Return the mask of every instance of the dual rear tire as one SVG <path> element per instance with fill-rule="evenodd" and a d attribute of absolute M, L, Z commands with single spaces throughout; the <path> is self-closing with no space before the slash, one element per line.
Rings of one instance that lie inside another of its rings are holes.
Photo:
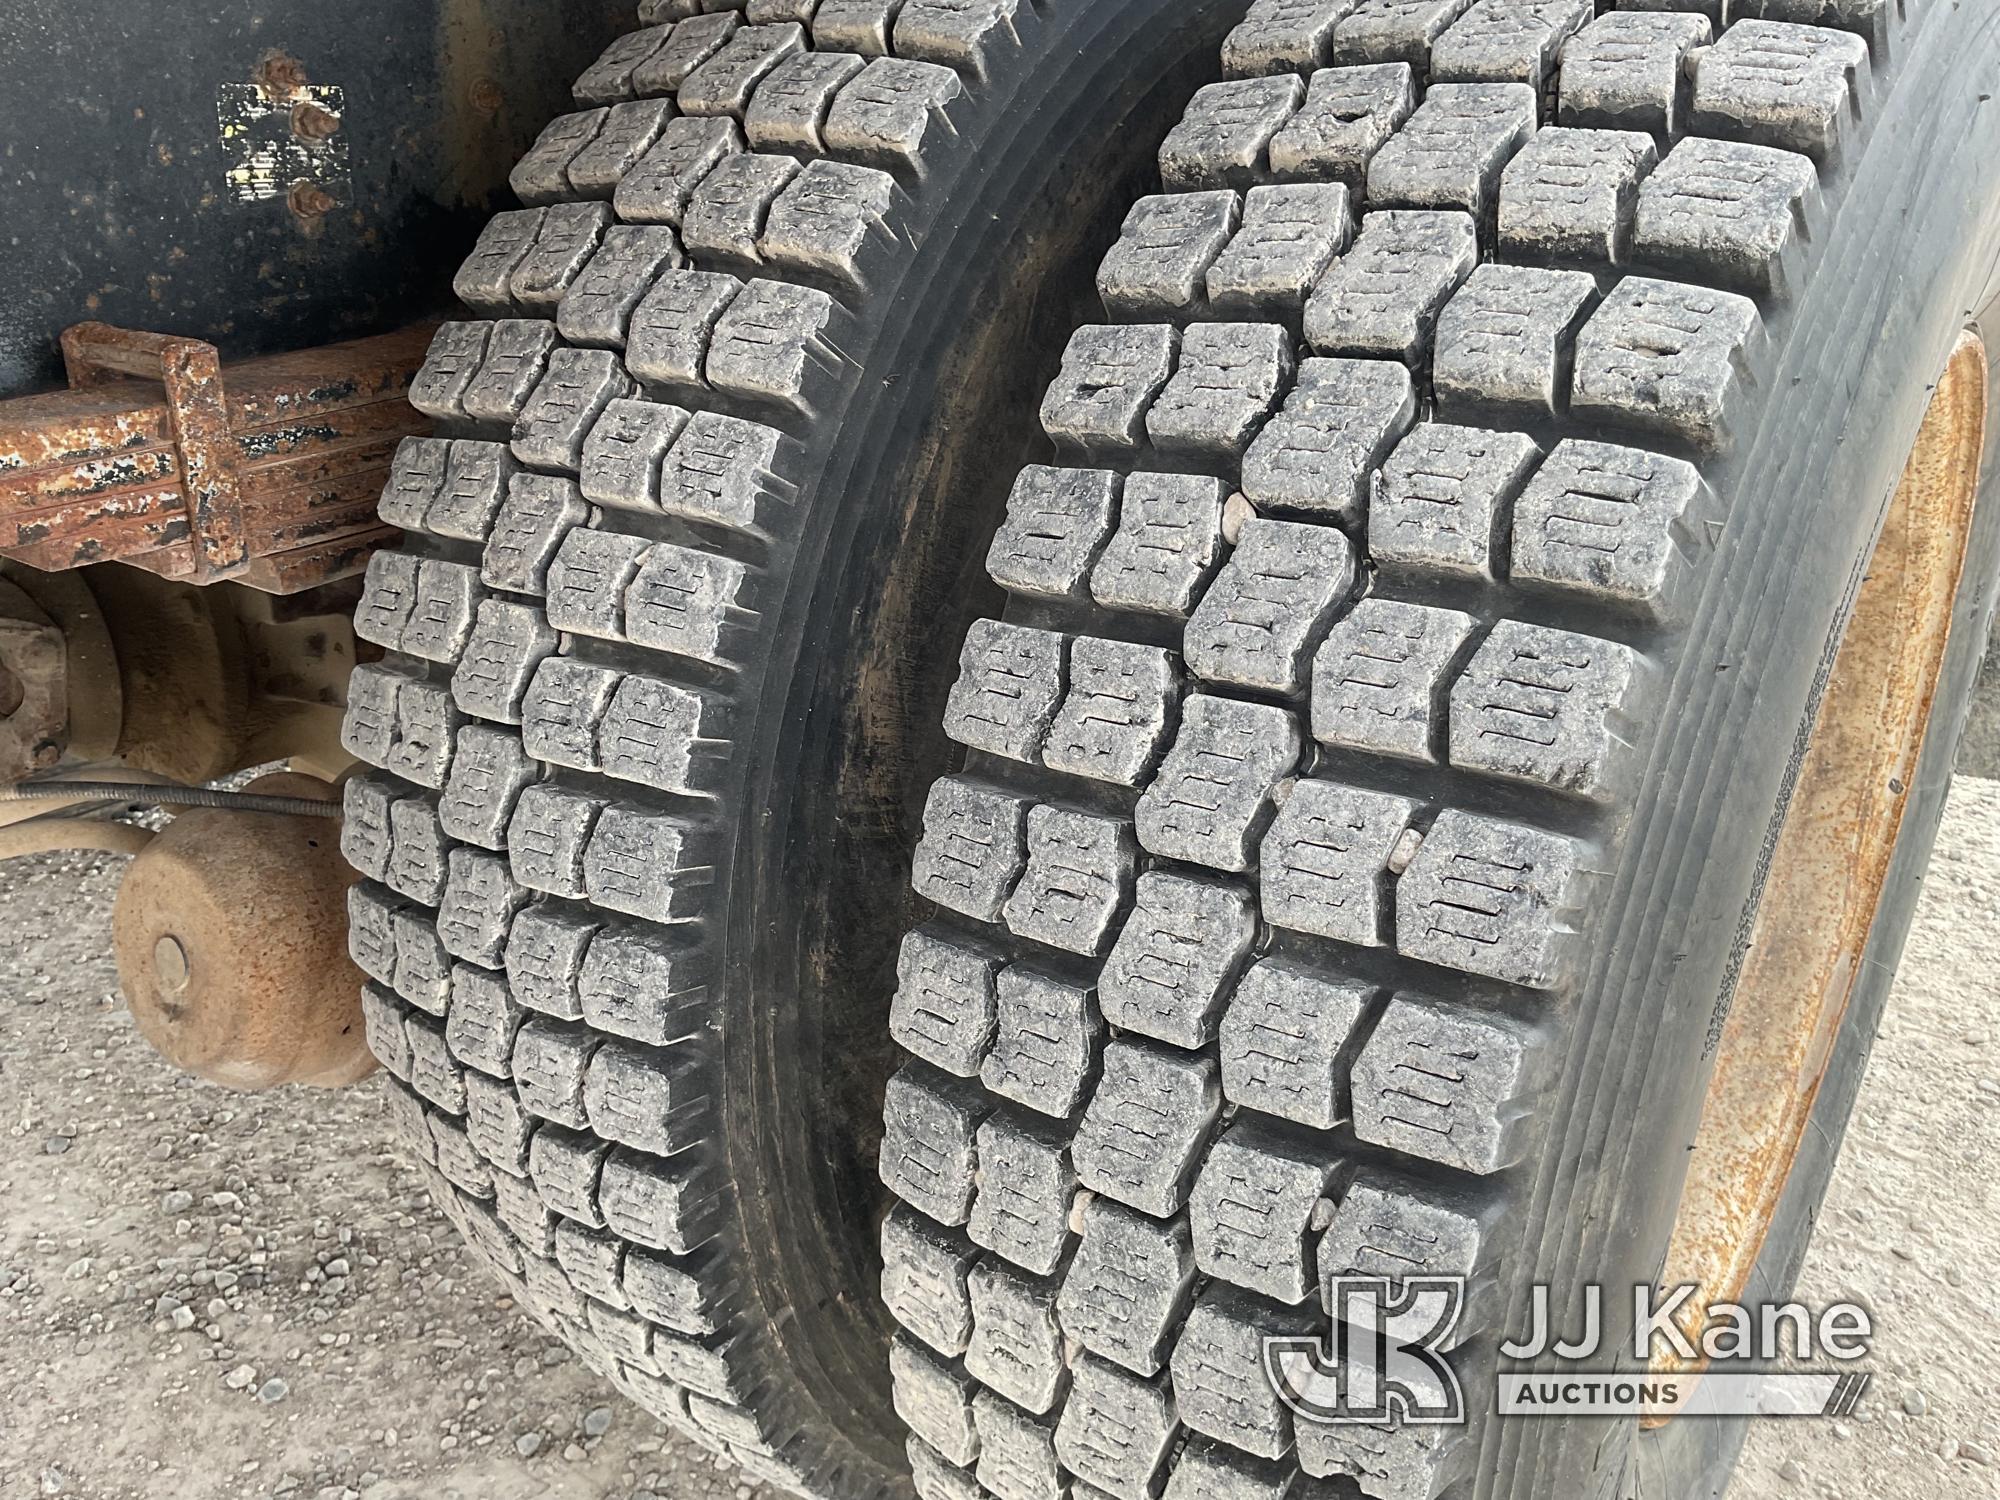
<path fill-rule="evenodd" d="M 752 4 L 657 26 L 613 50 L 516 176 L 531 209 L 498 220 L 458 281 L 477 318 L 448 325 L 416 390 L 440 437 L 408 447 L 384 508 L 411 540 L 375 563 L 359 629 L 390 654 L 356 676 L 348 744 L 378 769 L 350 787 L 346 833 L 372 1040 L 443 1200 L 539 1314 L 644 1405 L 802 1494 L 954 1496 L 1281 1494 L 1344 1478 L 1372 1497 L 1720 1495 L 1740 1426 L 1537 1421 L 1387 1430 L 1296 1422 L 1261 1377 L 1264 1339 L 1316 1327 L 1322 1276 L 1419 1270 L 1467 1279 L 1457 1358 L 1479 1391 L 1532 1286 L 1648 1285 L 1672 1241 L 1715 1056 L 1869 559 L 1945 358 L 1995 315 L 1993 48 L 1969 9 L 1800 0 L 1688 6 L 1291 4 L 942 5 Z M 1796 1271 L 1908 919 L 1985 635 L 2000 523 L 1990 505 L 1966 520 L 1853 987 L 1749 1281 L 1777 1293 Z"/>

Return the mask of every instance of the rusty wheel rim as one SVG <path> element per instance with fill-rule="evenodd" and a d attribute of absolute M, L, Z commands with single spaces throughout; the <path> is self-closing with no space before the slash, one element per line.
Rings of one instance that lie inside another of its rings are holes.
<path fill-rule="evenodd" d="M 1698 1287 L 1677 1321 L 1697 1348 L 1712 1304 L 1741 1301 L 1770 1229 L 1844 1020 L 1896 845 L 1943 665 L 1976 496 L 1988 405 L 1988 362 L 1982 340 L 1968 331 L 1954 350 L 1932 397 L 1840 641 L 1772 859 L 1744 964 L 1722 1032 L 1660 1285 Z M 1654 1373 L 1684 1373 L 1704 1367 L 1669 1348 L 1653 1356 Z"/>

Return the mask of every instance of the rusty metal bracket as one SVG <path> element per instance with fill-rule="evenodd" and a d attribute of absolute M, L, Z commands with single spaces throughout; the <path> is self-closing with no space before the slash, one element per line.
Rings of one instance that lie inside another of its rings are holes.
<path fill-rule="evenodd" d="M 70 389 L 0 402 L 0 554 L 48 572 L 112 560 L 199 585 L 229 578 L 269 593 L 295 593 L 361 571 L 373 549 L 396 535 L 375 514 L 397 442 L 429 426 L 406 402 L 407 388 L 427 349 L 431 327 L 224 365 L 216 348 L 199 340 L 86 323 L 67 329 L 62 339 Z"/>
<path fill-rule="evenodd" d="M 241 572 L 249 560 L 239 475 L 229 439 L 230 429 L 219 351 L 212 345 L 196 340 L 120 328 L 90 321 L 66 328 L 60 341 L 71 389 L 100 386 L 116 376 L 158 377 L 164 388 L 186 498 L 194 559 L 193 582 L 206 583 Z"/>

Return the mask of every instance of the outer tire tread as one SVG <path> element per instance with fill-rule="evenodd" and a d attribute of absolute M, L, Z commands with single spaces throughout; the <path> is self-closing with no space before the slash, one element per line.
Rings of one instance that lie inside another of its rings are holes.
<path fill-rule="evenodd" d="M 1342 1479 L 1376 1500 L 1428 1500 L 1466 1472 L 1478 1431 L 1296 1426 L 1265 1386 L 1260 1339 L 1310 1326 L 1322 1276 L 1420 1269 L 1468 1278 L 1461 1359 L 1481 1362 L 1514 1166 L 1532 1154 L 1596 881 L 1610 861 L 1709 533 L 1731 504 L 1702 474 L 1740 435 L 1787 291 L 1812 273 L 1812 245 L 1871 112 L 1897 22 L 1870 0 L 1564 5 L 1541 0 L 1257 0 L 1222 52 L 1226 80 L 1199 91 L 1159 153 L 1163 193 L 1140 200 L 1098 278 L 1110 323 L 1080 328 L 1042 410 L 1060 467 L 1024 470 L 988 569 L 1009 595 L 1004 618 L 975 626 L 946 732 L 966 748 L 964 771 L 934 792 L 915 884 L 965 924 L 995 985 L 1051 967 L 1089 1006 L 1092 1079 L 1055 1134 L 1080 1185 L 1052 1297 L 1066 1362 L 1028 1391 L 989 1378 L 972 1411 L 994 1447 L 956 1465 L 923 1450 L 926 1490 L 942 1494 L 1283 1495 Z M 1117 892 L 1101 943 L 1072 948 L 1011 920 L 1018 892 L 1037 888 L 1030 828 L 1084 815 L 1132 820 L 1137 860 L 1069 865 Z M 1257 238 L 1275 191 L 1319 190 L 1311 250 L 1262 281 L 1235 267 L 1277 264 Z M 1116 661 L 1140 735 L 1079 737 Z M 1011 1247 L 940 1221 L 929 1231 L 990 1278 Z M 970 1193 L 987 1168 L 971 1130 L 952 1170 Z M 1024 1433 L 1051 1428 L 1054 1464 L 1024 1464 Z M 955 1030 L 954 1073 L 975 1075 L 975 1028 Z M 956 1118 L 1004 1108 L 951 1085 Z M 892 1129 L 882 1171 L 896 1189 L 908 1166 Z M 989 1335 L 972 1300 L 970 1348 Z"/>
<path fill-rule="evenodd" d="M 344 852 L 364 877 L 350 899 L 370 1043 L 389 1071 L 399 1133 L 429 1169 L 438 1201 L 529 1310 L 638 1403 L 754 1475 L 815 1496 L 876 1495 L 893 1486 L 875 1455 L 804 1395 L 746 1272 L 717 1116 L 724 1067 L 710 1000 L 722 935 L 709 878 L 744 813 L 721 796 L 755 664 L 770 650 L 808 448 L 863 377 L 875 287 L 909 262 L 940 178 L 962 162 L 994 81 L 1031 67 L 1054 28 L 1044 0 L 643 0 L 639 29 L 608 49 L 512 175 L 521 208 L 495 216 L 454 280 L 467 314 L 442 327 L 411 393 L 439 434 L 403 443 L 381 511 L 407 538 L 372 560 L 356 630 L 385 654 L 355 674 L 344 742 L 374 769 L 350 782 Z M 920 1233 L 891 1268 L 944 1344 L 967 1270 Z"/>

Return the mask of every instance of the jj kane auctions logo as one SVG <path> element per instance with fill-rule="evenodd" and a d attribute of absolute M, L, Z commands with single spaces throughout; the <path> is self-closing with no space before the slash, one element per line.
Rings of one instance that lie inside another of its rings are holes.
<path fill-rule="evenodd" d="M 1556 1333 L 1547 1287 L 1533 1289 L 1528 1336 L 1500 1343 L 1507 1366 L 1498 1377 L 1494 1407 L 1501 1416 L 1844 1415 L 1857 1404 L 1872 1377 L 1850 1366 L 1868 1353 L 1873 1324 L 1865 1307 L 1835 1303 L 1816 1313 L 1800 1304 L 1709 1304 L 1697 1339 L 1685 1332 L 1684 1319 L 1697 1287 L 1633 1289 L 1629 1338 L 1606 1339 L 1604 1289 L 1592 1285 L 1583 1291 L 1581 1328 L 1574 1338 Z M 1335 1277 L 1323 1289 L 1330 1323 L 1325 1333 L 1274 1337 L 1263 1341 L 1265 1375 L 1275 1393 L 1298 1419 L 1319 1423 L 1382 1426 L 1462 1424 L 1467 1418 L 1467 1397 L 1447 1353 L 1458 1343 L 1467 1293 L 1463 1278 L 1414 1276 L 1405 1278 Z M 1767 1367 L 1786 1357 L 1801 1363 L 1833 1363 L 1834 1369 L 1778 1371 Z M 1628 1352 L 1638 1369 L 1607 1367 Z M 1603 1357 L 1605 1369 L 1578 1368 L 1578 1362 Z M 1555 1364 L 1555 1370 L 1516 1367 Z"/>

